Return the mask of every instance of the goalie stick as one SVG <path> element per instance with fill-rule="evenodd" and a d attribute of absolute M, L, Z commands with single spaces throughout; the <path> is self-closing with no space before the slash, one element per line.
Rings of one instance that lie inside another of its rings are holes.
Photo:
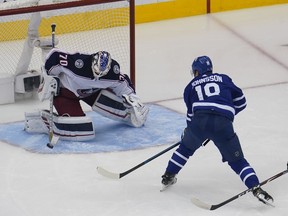
<path fill-rule="evenodd" d="M 151 161 L 155 159 L 165 153 L 179 145 L 180 145 L 180 142 L 178 142 L 172 145 L 160 152 L 144 161 L 128 170 L 120 173 L 117 173 L 111 172 L 101 167 L 97 167 L 97 172 L 103 176 L 113 179 L 119 179 L 123 177 L 141 167 Z M 207 139 L 206 139 L 203 143 L 202 145 L 204 146 L 211 140 Z"/>
<path fill-rule="evenodd" d="M 192 200 L 191 198 L 192 203 L 201 208 L 209 210 L 214 210 L 219 208 L 231 202 L 248 193 L 252 191 L 254 189 L 250 188 L 222 202 L 218 204 L 208 204 L 198 199 L 193 197 Z M 271 177 L 261 182 L 258 186 L 261 186 L 266 184 L 271 181 L 272 181 L 281 176 L 287 173 L 288 173 L 288 163 L 287 161 L 287 166 L 286 170 L 283 171 L 278 173 Z"/>
<path fill-rule="evenodd" d="M 47 143 L 47 147 L 52 149 L 57 142 L 58 142 L 59 138 L 59 136 L 56 136 L 53 131 L 53 105 L 54 97 L 54 93 L 53 91 L 50 97 L 50 111 L 49 128 L 49 143 Z M 54 23 L 51 24 L 52 36 L 52 48 L 56 47 L 55 46 L 55 34 L 56 24 Z"/>

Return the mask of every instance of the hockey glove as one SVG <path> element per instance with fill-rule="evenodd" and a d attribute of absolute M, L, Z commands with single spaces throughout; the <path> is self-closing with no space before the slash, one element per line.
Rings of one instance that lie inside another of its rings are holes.
<path fill-rule="evenodd" d="M 135 127 L 141 127 L 145 123 L 149 112 L 149 108 L 142 103 L 137 95 L 133 94 L 128 95 L 124 94 L 125 95 L 122 95 L 124 105 L 127 109 L 131 119 L 131 125 Z"/>
<path fill-rule="evenodd" d="M 59 90 L 60 80 L 58 77 L 52 76 L 47 75 L 46 70 L 42 68 L 42 78 L 38 91 L 38 96 L 41 102 L 42 101 L 49 99 L 50 99 L 51 95 L 57 96 L 59 94 Z"/>

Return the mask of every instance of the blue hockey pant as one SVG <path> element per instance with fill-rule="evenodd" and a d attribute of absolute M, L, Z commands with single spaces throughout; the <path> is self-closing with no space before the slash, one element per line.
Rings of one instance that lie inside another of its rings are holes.
<path fill-rule="evenodd" d="M 190 156 L 192 156 L 196 150 L 200 147 L 205 140 L 208 139 L 212 140 L 218 149 L 221 154 L 223 162 L 228 162 L 229 166 L 237 173 L 248 188 L 254 187 L 260 183 L 255 172 L 253 168 L 249 164 L 244 157 L 238 137 L 234 130 L 232 121 L 225 117 L 221 115 L 209 113 L 204 113 L 200 112 L 202 113 L 197 113 L 192 117 L 191 122 L 188 123 L 183 135 L 181 143 L 174 153 L 169 161 L 166 172 L 173 173 L 177 174 L 187 162 Z"/>

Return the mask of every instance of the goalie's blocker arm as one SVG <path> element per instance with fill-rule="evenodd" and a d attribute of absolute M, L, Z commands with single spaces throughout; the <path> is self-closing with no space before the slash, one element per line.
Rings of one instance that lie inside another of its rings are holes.
<path fill-rule="evenodd" d="M 60 80 L 59 78 L 55 76 L 51 76 L 47 74 L 46 70 L 42 67 L 42 73 L 41 82 L 38 90 L 38 94 L 40 101 L 44 101 L 45 100 L 50 99 L 51 95 L 55 96 L 59 95 L 60 85 Z"/>

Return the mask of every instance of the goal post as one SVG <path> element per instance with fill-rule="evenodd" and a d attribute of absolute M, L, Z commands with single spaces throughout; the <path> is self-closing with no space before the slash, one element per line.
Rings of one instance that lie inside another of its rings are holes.
<path fill-rule="evenodd" d="M 1 77 L 5 74 L 13 79 L 13 87 L 16 94 L 26 93 L 37 89 L 39 74 L 45 55 L 51 48 L 51 24 L 56 23 L 55 46 L 60 49 L 70 52 L 94 53 L 100 50 L 105 50 L 111 53 L 112 58 L 114 58 L 120 63 L 121 71 L 130 75 L 131 80 L 135 85 L 135 0 L 15 0 L 7 3 L 0 3 L 0 47 L 1 51 L 0 58 L 2 65 L 0 69 L 0 82 L 6 82 Z M 2 98 L 2 104 L 6 102 Z M 0 94 L 0 105 L 2 96 Z"/>

